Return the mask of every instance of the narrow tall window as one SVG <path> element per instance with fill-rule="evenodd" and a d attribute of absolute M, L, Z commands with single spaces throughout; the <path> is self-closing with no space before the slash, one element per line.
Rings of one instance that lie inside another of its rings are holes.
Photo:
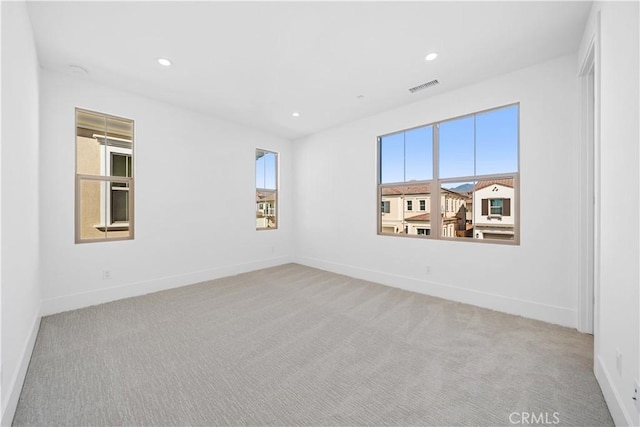
<path fill-rule="evenodd" d="M 267 229 L 276 229 L 278 224 L 277 215 L 278 191 L 277 173 L 278 163 L 278 154 L 267 150 L 257 149 L 255 157 L 256 164 L 255 168 L 256 174 L 256 229 L 260 230 Z"/>
<path fill-rule="evenodd" d="M 134 182 L 133 165 L 133 150 L 134 124 L 132 120 L 80 109 L 76 109 L 76 180 L 75 239 L 77 243 L 130 239 L 134 238 L 133 193 Z"/>

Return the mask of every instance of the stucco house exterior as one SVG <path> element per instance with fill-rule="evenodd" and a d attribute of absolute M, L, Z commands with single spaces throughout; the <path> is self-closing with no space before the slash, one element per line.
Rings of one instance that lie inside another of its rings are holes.
<path fill-rule="evenodd" d="M 271 228 L 276 228 L 276 196 L 275 191 L 271 191 L 263 190 L 264 191 L 256 190 L 256 229 Z"/>
<path fill-rule="evenodd" d="M 386 186 L 382 188 L 380 212 L 381 212 L 380 231 L 384 233 L 415 235 L 431 235 L 431 183 L 408 184 Z M 442 188 L 440 193 L 442 222 L 442 236 L 447 237 L 455 237 L 459 229 L 466 230 L 470 218 L 466 205 L 472 201 L 468 196 L 454 191 Z"/>
<path fill-rule="evenodd" d="M 513 240 L 515 219 L 514 208 L 515 196 L 513 178 L 478 181 L 474 184 L 473 191 L 465 193 L 443 188 L 440 189 L 442 228 L 442 237 L 462 237 L 480 239 Z M 419 235 L 432 235 L 431 217 L 431 183 L 412 184 L 408 183 L 382 187 L 380 213 L 380 233 Z"/>
<path fill-rule="evenodd" d="M 514 240 L 514 226 L 515 222 L 514 207 L 515 196 L 513 178 L 507 179 L 497 179 L 486 181 L 478 181 L 475 186 L 473 194 L 473 209 L 474 225 L 473 236 L 477 239 L 483 239 Z"/>

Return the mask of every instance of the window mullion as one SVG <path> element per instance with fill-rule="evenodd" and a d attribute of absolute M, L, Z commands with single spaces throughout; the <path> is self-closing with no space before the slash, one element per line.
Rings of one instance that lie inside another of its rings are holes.
<path fill-rule="evenodd" d="M 474 177 L 477 176 L 477 114 L 473 114 L 473 130 L 474 128 L 473 137 L 473 146 L 474 150 L 473 157 L 474 158 L 473 163 L 474 167 L 473 172 Z"/>
<path fill-rule="evenodd" d="M 407 175 L 406 171 L 407 167 L 406 151 L 406 132 L 403 132 L 403 182 L 407 181 Z"/>
<path fill-rule="evenodd" d="M 433 124 L 433 176 L 431 192 L 431 231 L 433 238 L 437 239 L 441 237 L 442 233 L 441 209 L 440 202 L 440 191 L 439 168 L 439 124 Z"/>

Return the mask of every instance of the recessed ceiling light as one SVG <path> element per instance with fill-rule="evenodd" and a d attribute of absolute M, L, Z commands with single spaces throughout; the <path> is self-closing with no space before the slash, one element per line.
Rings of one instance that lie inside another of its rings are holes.
<path fill-rule="evenodd" d="M 172 65 L 172 63 L 169 59 L 165 58 L 158 58 L 157 60 L 160 65 L 167 67 Z"/>
<path fill-rule="evenodd" d="M 425 60 L 430 61 L 431 61 L 437 58 L 438 54 L 434 52 L 426 55 Z"/>
<path fill-rule="evenodd" d="M 294 117 L 299 117 L 300 115 L 300 113 L 298 112 L 293 112 L 292 115 Z"/>

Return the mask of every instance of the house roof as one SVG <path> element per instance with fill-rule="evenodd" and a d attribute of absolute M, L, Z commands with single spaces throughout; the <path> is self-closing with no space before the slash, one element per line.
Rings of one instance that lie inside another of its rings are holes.
<path fill-rule="evenodd" d="M 382 195 L 403 195 L 430 194 L 431 192 L 430 183 L 425 183 L 423 184 L 419 184 L 409 185 L 403 184 L 394 186 L 382 187 Z"/>
<path fill-rule="evenodd" d="M 265 192 L 257 191 L 256 194 L 256 200 L 257 202 L 268 201 L 275 201 L 275 193 L 273 192 Z"/>
<path fill-rule="evenodd" d="M 474 189 L 476 191 L 488 187 L 492 185 L 501 185 L 506 187 L 513 188 L 514 186 L 514 182 L 513 178 L 508 178 L 504 179 L 497 179 L 481 181 L 478 181 Z"/>
<path fill-rule="evenodd" d="M 382 186 L 382 196 L 401 195 L 429 195 L 431 192 L 431 183 L 423 183 L 419 184 L 404 184 L 389 186 Z M 465 195 L 467 194 L 460 193 L 453 190 L 442 188 L 441 191 L 442 192 L 450 193 L 460 197 L 469 197 Z"/>
<path fill-rule="evenodd" d="M 430 213 L 424 213 L 422 214 L 417 215 L 407 218 L 405 218 L 405 221 L 430 221 Z"/>
<path fill-rule="evenodd" d="M 429 195 L 431 192 L 431 183 L 422 183 L 420 184 L 404 184 L 389 186 L 382 186 L 382 196 L 407 195 Z M 494 185 L 499 185 L 511 188 L 514 187 L 514 178 L 505 178 L 503 179 L 481 180 L 476 183 L 474 190 L 475 191 Z M 453 190 L 442 188 L 440 192 L 447 192 L 462 197 L 471 202 L 470 193 L 461 193 Z"/>
<path fill-rule="evenodd" d="M 425 213 L 417 215 L 407 218 L 403 220 L 409 222 L 418 221 L 429 221 L 430 223 L 430 217 L 431 217 L 430 213 Z M 459 218 L 455 217 L 448 216 L 441 219 L 445 222 L 449 222 L 458 221 Z"/>

